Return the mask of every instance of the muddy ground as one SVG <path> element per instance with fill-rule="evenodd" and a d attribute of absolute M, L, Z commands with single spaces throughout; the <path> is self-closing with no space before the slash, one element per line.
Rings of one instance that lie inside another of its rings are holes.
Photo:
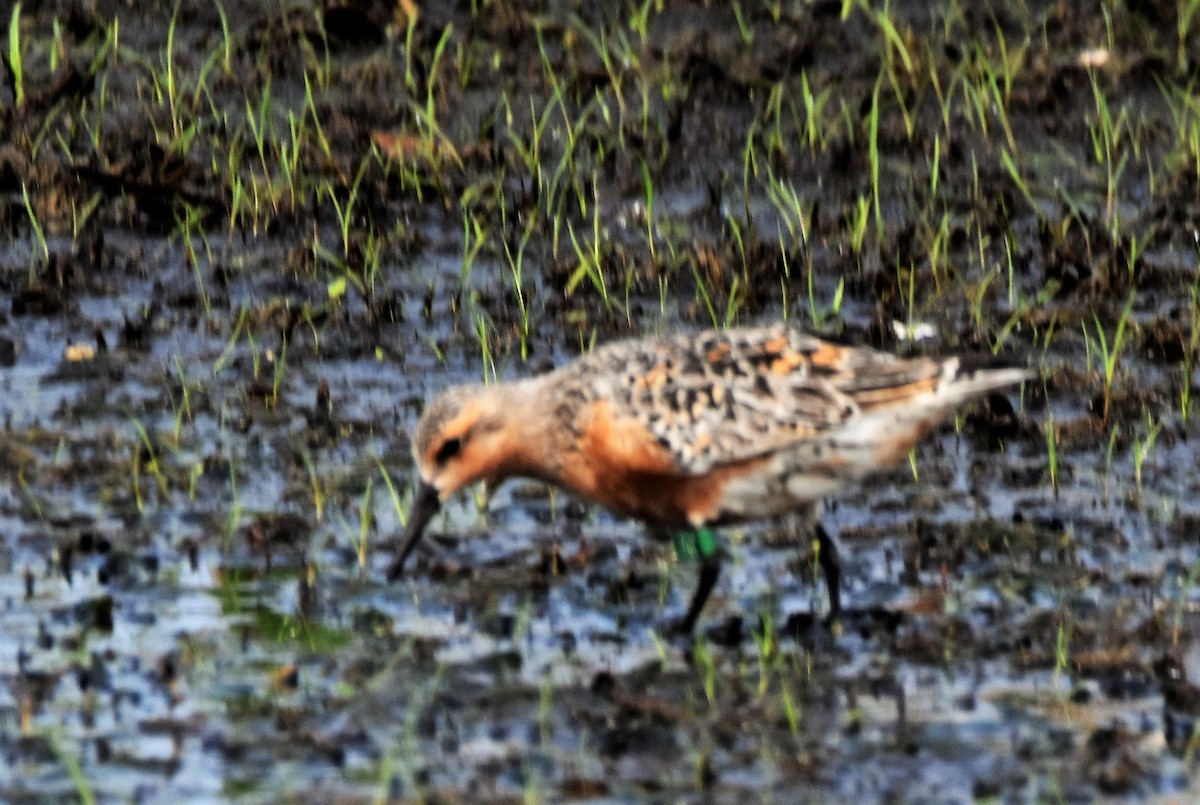
<path fill-rule="evenodd" d="M 27 1 L 7 12 L 0 100 L 0 798 L 6 802 L 93 801 L 1015 802 L 1194 801 L 1200 683 L 1196 361 L 1200 214 L 1200 19 L 1196 3 L 618 2 L 137 3 Z M 449 384 L 535 373 L 616 337 L 784 320 L 848 340 L 909 353 L 985 352 L 1038 369 L 1039 379 L 962 414 L 889 476 L 828 503 L 823 521 L 842 544 L 848 615 L 831 631 L 804 523 L 768 522 L 724 533 L 732 558 L 693 643 L 671 641 L 661 626 L 686 603 L 695 570 L 632 524 L 530 482 L 462 498 L 439 521 L 402 581 L 383 579 L 406 513 L 411 475 L 407 434 L 426 398 Z"/>

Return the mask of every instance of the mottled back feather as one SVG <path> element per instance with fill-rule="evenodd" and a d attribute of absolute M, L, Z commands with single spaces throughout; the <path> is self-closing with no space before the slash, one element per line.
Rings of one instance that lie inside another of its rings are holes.
<path fill-rule="evenodd" d="M 840 427 L 869 409 L 895 403 L 935 385 L 944 368 L 942 362 L 926 358 L 905 359 L 876 351 L 840 346 L 782 325 L 672 336 L 659 341 L 625 341 L 608 345 L 554 373 L 560 399 L 573 410 L 581 410 L 578 404 L 607 399 L 617 416 L 630 417 L 642 423 L 673 458 L 681 474 L 698 475 L 716 467 L 770 453 Z"/>

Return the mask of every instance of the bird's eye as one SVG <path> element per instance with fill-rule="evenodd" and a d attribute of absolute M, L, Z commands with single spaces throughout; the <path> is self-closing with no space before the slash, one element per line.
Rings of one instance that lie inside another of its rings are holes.
<path fill-rule="evenodd" d="M 460 453 L 462 445 L 461 439 L 456 437 L 445 440 L 440 446 L 435 454 L 434 459 L 437 464 L 443 464 L 447 461 Z"/>

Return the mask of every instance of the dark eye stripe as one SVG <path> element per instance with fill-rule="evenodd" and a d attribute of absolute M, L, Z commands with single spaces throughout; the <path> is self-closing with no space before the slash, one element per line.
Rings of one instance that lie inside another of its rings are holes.
<path fill-rule="evenodd" d="M 444 441 L 435 453 L 434 459 L 436 463 L 441 464 L 460 453 L 462 444 L 460 438 L 451 438 Z"/>

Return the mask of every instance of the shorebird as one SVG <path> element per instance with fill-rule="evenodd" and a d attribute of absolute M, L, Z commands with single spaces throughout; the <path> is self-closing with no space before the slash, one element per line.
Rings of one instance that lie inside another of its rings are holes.
<path fill-rule="evenodd" d="M 411 438 L 418 479 L 406 531 L 387 578 L 396 579 L 432 517 L 449 497 L 473 483 L 522 476 L 549 482 L 620 514 L 643 520 L 657 533 L 676 531 L 700 558 L 698 583 L 679 628 L 690 633 L 719 576 L 722 554 L 710 528 L 805 509 L 845 487 L 898 464 L 923 437 L 967 402 L 1032 377 L 1030 371 L 969 357 L 902 357 L 868 348 L 843 345 L 780 325 L 678 335 L 658 340 L 630 340 L 611 343 L 548 374 L 504 383 L 449 388 L 426 407 Z M 817 553 L 828 584 L 831 619 L 840 611 L 839 563 L 832 539 L 818 526 Z"/>

